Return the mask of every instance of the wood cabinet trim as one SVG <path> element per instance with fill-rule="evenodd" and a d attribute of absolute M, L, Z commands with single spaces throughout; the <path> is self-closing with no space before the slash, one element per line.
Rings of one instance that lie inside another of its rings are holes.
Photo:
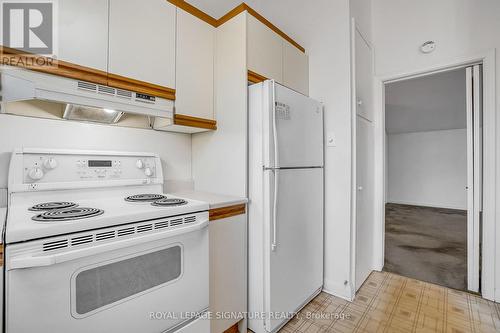
<path fill-rule="evenodd" d="M 212 221 L 226 218 L 243 214 L 247 213 L 246 212 L 246 204 L 238 204 L 240 205 L 235 205 L 231 206 L 212 209 L 209 210 L 209 220 Z"/>
<path fill-rule="evenodd" d="M 108 86 L 116 88 L 124 89 L 155 96 L 171 100 L 175 100 L 175 89 L 170 88 L 146 82 L 122 76 L 110 73 L 108 73 Z"/>
<path fill-rule="evenodd" d="M 264 81 L 268 79 L 268 78 L 250 70 L 248 70 L 248 81 L 254 83 L 259 83 Z"/>
<path fill-rule="evenodd" d="M 236 324 L 235 324 L 223 332 L 224 333 L 239 333 L 238 324 L 237 322 Z"/>
<path fill-rule="evenodd" d="M 268 27 L 302 52 L 305 53 L 305 48 L 300 45 L 284 32 L 244 2 L 234 8 L 224 15 L 218 19 L 216 19 L 190 4 L 183 0 L 167 0 L 167 1 L 181 9 L 182 9 L 188 12 L 211 25 L 217 27 L 221 25 L 243 12 L 246 11 L 262 23 Z"/>
<path fill-rule="evenodd" d="M 7 47 L 0 46 L 0 55 L 5 55 L 10 59 L 2 59 L 3 63 L 48 74 L 109 86 L 122 89 L 130 90 L 159 97 L 171 100 L 175 100 L 175 89 L 161 86 L 117 75 L 83 66 L 39 55 L 31 54 Z"/>
<path fill-rule="evenodd" d="M 195 117 L 179 114 L 175 114 L 174 117 L 174 123 L 175 125 L 184 126 L 194 127 L 212 130 L 216 130 L 217 128 L 217 122 L 214 120 Z"/>
<path fill-rule="evenodd" d="M 209 15 L 192 5 L 183 0 L 167 0 L 168 2 L 185 11 L 213 26 L 216 27 L 218 26 L 218 20 Z"/>
<path fill-rule="evenodd" d="M 261 15 L 249 6 L 244 3 L 243 4 L 243 5 L 249 14 L 256 18 L 258 20 L 283 38 L 302 52 L 305 53 L 305 48 L 303 47 L 295 41 L 289 36 Z"/>
<path fill-rule="evenodd" d="M 104 71 L 94 69 L 39 55 L 31 54 L 11 48 L 3 46 L 0 46 L 0 55 L 6 55 L 9 59 L 2 59 L 2 64 L 15 66 L 48 74 L 56 75 L 68 78 L 90 82 L 98 84 L 107 85 L 108 77 L 108 73 Z"/>

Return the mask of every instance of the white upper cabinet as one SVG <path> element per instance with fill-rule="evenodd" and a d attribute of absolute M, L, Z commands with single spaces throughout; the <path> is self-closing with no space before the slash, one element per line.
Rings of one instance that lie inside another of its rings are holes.
<path fill-rule="evenodd" d="M 58 29 L 59 41 L 57 58 L 67 62 L 100 70 L 107 71 L 108 59 L 108 0 L 63 0 L 58 2 L 59 11 L 58 22 Z"/>
<path fill-rule="evenodd" d="M 176 113 L 196 117 L 208 119 L 214 119 L 214 68 L 215 46 L 215 28 L 211 25 L 201 20 L 187 12 L 181 9 L 177 9 L 177 45 L 176 50 L 177 54 L 176 59 Z"/>
<path fill-rule="evenodd" d="M 296 47 L 285 40 L 283 40 L 283 84 L 288 87 L 297 91 L 307 96 L 309 92 L 309 64 L 307 55 Z"/>
<path fill-rule="evenodd" d="M 175 88 L 175 31 L 176 7 L 164 0 L 145 0 L 141 1 L 131 0 L 110 0 L 109 21 L 109 65 L 108 69 L 110 73 L 170 88 Z"/>
<path fill-rule="evenodd" d="M 248 56 L 247 63 L 248 69 L 270 79 L 274 79 L 278 82 L 283 82 L 283 39 L 272 30 L 251 15 L 247 15 L 248 20 L 247 31 L 247 39 Z"/>

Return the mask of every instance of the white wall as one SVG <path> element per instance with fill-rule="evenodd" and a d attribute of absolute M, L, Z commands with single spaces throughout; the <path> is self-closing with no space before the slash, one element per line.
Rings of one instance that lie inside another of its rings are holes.
<path fill-rule="evenodd" d="M 388 202 L 426 206 L 467 210 L 467 204 L 466 186 L 467 182 L 467 145 L 465 128 L 455 130 L 447 130 L 393 134 L 388 135 Z"/>
<path fill-rule="evenodd" d="M 351 290 L 351 252 L 351 132 L 350 45 L 350 0 L 316 0 L 313 5 L 307 4 L 302 0 L 275 0 L 271 1 L 249 0 L 247 3 L 306 48 L 309 58 L 309 95 L 325 104 L 325 132 L 334 132 L 337 147 L 326 148 L 325 153 L 325 257 L 324 286 L 325 290 L 338 296 L 351 299 L 352 295 Z M 362 22 L 369 22 L 370 14 L 360 12 L 367 7 L 362 3 L 370 0 L 359 0 L 359 5 L 354 11 L 363 18 Z M 202 144 L 205 139 L 212 140 L 211 135 L 198 135 L 192 141 Z M 191 1 L 196 4 L 207 4 L 204 8 L 215 8 L 213 4 L 208 5 L 205 0 Z M 236 53 L 240 50 L 239 44 L 235 44 Z M 220 8 L 213 11 L 220 13 L 225 8 Z M 233 137 L 239 139 L 238 133 L 234 132 Z M 227 156 L 232 161 L 234 156 Z M 193 168 L 197 169 L 195 160 Z M 284 16 L 283 8 L 287 9 Z M 194 148 L 194 152 L 199 148 Z"/>
<path fill-rule="evenodd" d="M 134 151 L 154 152 L 160 154 L 162 161 L 165 180 L 191 181 L 191 137 L 185 134 L 169 133 L 143 129 L 138 129 L 60 120 L 43 119 L 1 114 L 0 119 L 0 189 L 7 187 L 8 168 L 11 152 L 16 148 L 28 147 L 45 148 L 61 148 L 99 150 Z"/>
<path fill-rule="evenodd" d="M 325 256 L 324 287 L 326 291 L 348 299 L 352 297 L 351 264 L 351 154 L 351 143 L 352 123 L 351 119 L 350 58 L 350 27 L 349 0 L 335 1 L 322 0 L 315 2 L 316 16 L 312 22 L 309 47 L 310 96 L 323 102 L 325 106 L 325 133 L 331 132 L 335 135 L 336 147 L 325 147 Z"/>
<path fill-rule="evenodd" d="M 500 96 L 500 25 L 500 0 L 418 0 L 373 0 L 372 4 L 373 16 L 373 38 L 376 55 L 376 73 L 381 76 L 420 71 L 454 61 L 463 56 L 473 56 L 496 48 L 496 96 Z M 488 280 L 483 281 L 483 293 L 486 297 L 500 301 L 500 248 L 497 247 L 497 253 L 493 254 L 494 248 L 483 249 L 483 258 L 489 265 L 483 267 L 483 276 L 487 276 Z M 497 227 L 489 228 L 484 236 L 488 238 L 488 244 L 500 243 L 500 229 L 497 222 Z M 419 45 L 428 40 L 434 40 L 437 44 L 435 51 L 426 55 L 419 52 Z M 500 154 L 496 154 L 496 173 L 500 175 Z M 500 113 L 500 98 L 496 98 L 496 115 Z M 500 212 L 500 196 L 496 195 L 496 210 Z M 500 131 L 500 116 L 495 119 L 497 131 Z M 496 176 L 496 182 L 497 194 L 500 187 L 500 177 Z M 500 136 L 496 135 L 496 146 L 500 145 Z M 493 206 L 489 212 L 495 214 Z M 491 239 L 494 234 L 497 240 Z M 492 146 L 492 150 L 499 150 Z"/>

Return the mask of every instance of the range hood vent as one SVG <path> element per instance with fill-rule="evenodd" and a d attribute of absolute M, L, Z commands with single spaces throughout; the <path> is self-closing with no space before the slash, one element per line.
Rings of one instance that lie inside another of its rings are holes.
<path fill-rule="evenodd" d="M 63 116 L 64 119 L 82 121 L 88 121 L 101 123 L 108 124 L 112 124 L 117 123 L 122 116 L 123 112 L 107 109 L 100 109 L 78 105 L 72 104 L 67 104 Z"/>
<path fill-rule="evenodd" d="M 165 119 L 167 123 L 172 123 L 174 105 L 173 101 L 130 91 L 93 83 L 66 78 L 8 66 L 0 66 L 1 102 L 9 102 L 33 100 L 43 100 L 68 104 L 63 117 L 67 119 L 94 121 L 105 123 L 115 123 L 123 113 L 129 113 Z"/>

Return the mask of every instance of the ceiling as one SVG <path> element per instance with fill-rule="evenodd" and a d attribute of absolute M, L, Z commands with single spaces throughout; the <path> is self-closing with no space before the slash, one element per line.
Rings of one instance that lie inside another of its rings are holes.
<path fill-rule="evenodd" d="M 266 18 L 298 43 L 307 49 L 310 44 L 309 40 L 312 32 L 314 31 L 317 19 L 317 14 L 315 11 L 314 6 L 310 6 L 307 1 L 299 0 L 245 0 L 244 2 Z M 217 19 L 224 15 L 232 9 L 242 3 L 242 0 L 185 0 L 189 3 L 206 13 Z M 331 0 L 317 0 L 320 7 L 322 2 L 327 2 Z"/>
<path fill-rule="evenodd" d="M 465 69 L 451 71 L 413 79 L 386 84 L 386 130 L 388 134 L 457 129 L 466 128 L 466 104 Z"/>
<path fill-rule="evenodd" d="M 204 12 L 217 19 L 219 18 L 241 3 L 241 0 L 187 0 L 187 2 L 193 5 Z"/>

